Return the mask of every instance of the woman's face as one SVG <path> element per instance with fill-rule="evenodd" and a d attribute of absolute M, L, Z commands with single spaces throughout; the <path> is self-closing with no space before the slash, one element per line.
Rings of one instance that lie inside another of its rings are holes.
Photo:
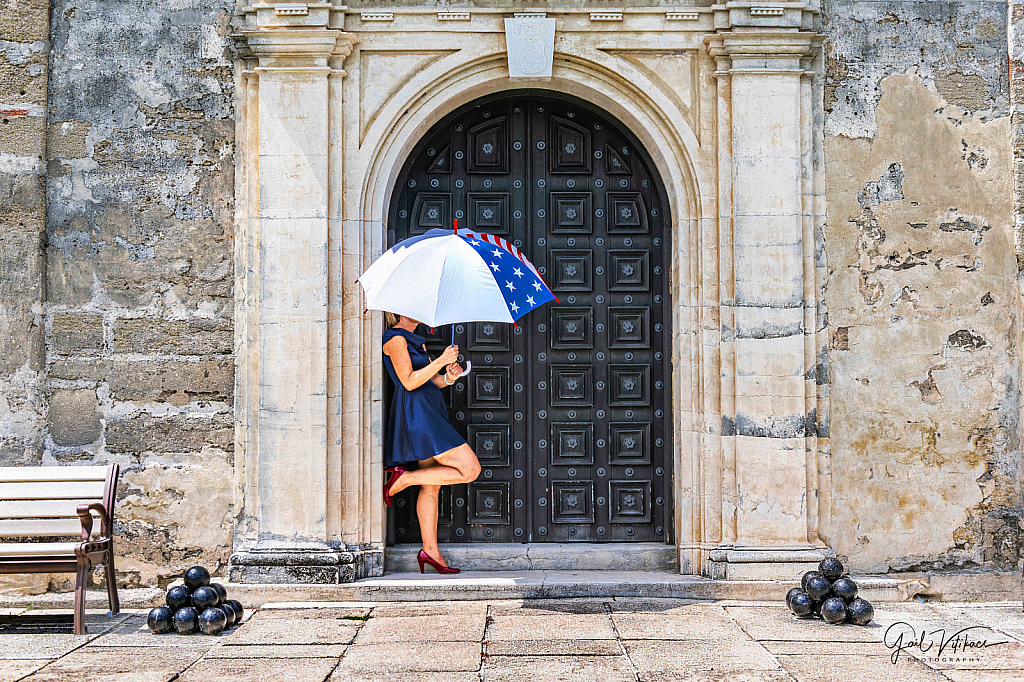
<path fill-rule="evenodd" d="M 409 317 L 405 316 L 401 316 L 400 322 L 404 324 L 406 323 L 410 323 L 415 326 L 419 326 L 420 322 Z"/>

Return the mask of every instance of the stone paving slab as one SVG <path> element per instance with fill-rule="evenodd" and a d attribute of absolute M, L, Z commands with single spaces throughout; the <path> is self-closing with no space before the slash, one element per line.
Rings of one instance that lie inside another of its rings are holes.
<path fill-rule="evenodd" d="M 22 679 L 22 678 L 49 663 L 49 659 L 31 659 L 29 660 L 6 660 L 0 661 L 0 682 L 15 682 Z"/>
<path fill-rule="evenodd" d="M 211 659 L 279 658 L 283 659 L 294 658 L 340 658 L 346 651 L 348 645 L 262 644 L 252 645 L 216 646 L 206 652 L 204 658 Z"/>
<path fill-rule="evenodd" d="M 608 598 L 583 598 L 579 599 L 536 599 L 497 601 L 489 603 L 488 613 L 493 616 L 502 615 L 520 615 L 524 616 L 535 615 L 592 614 L 605 614 L 609 612 L 609 604 L 612 600 Z"/>
<path fill-rule="evenodd" d="M 411 642 L 479 642 L 483 639 L 488 617 L 484 614 L 473 615 L 451 615 L 446 617 L 430 616 L 397 617 L 393 618 L 377 617 L 368 620 L 359 630 L 355 641 L 356 645 Z"/>
<path fill-rule="evenodd" d="M 641 682 L 795 682 L 794 678 L 784 670 L 761 671 L 751 670 L 746 670 L 723 672 L 703 670 L 678 670 L 674 671 L 640 671 L 637 678 Z"/>
<path fill-rule="evenodd" d="M 914 660 L 900 659 L 895 666 L 885 658 L 871 656 L 849 655 L 807 655 L 793 656 L 787 655 L 778 657 L 781 664 L 793 677 L 797 682 L 883 682 L 896 679 L 900 682 L 947 682 L 947 678 Z"/>
<path fill-rule="evenodd" d="M 603 682 L 635 682 L 635 677 L 625 656 L 489 656 L 484 664 L 482 671 L 485 682 L 513 682 L 525 680 L 557 680 L 561 682 L 592 682 L 597 679 Z"/>
<path fill-rule="evenodd" d="M 636 668 L 641 671 L 667 671 L 672 672 L 682 670 L 710 671 L 729 673 L 756 670 L 778 670 L 780 666 L 776 659 L 757 643 L 749 640 L 738 639 L 732 642 L 700 640 L 674 641 L 625 641 L 624 645 L 627 653 Z"/>
<path fill-rule="evenodd" d="M 337 659 L 279 659 L 275 658 L 255 659 L 216 659 L 204 658 L 180 675 L 175 682 L 267 682 L 286 681 L 318 682 L 327 678 L 337 665 Z"/>
<path fill-rule="evenodd" d="M 479 672 L 426 672 L 404 673 L 384 673 L 348 672 L 344 670 L 336 669 L 326 682 L 460 682 L 480 682 L 481 676 Z"/>
<path fill-rule="evenodd" d="M 329 618 L 315 620 L 276 618 L 263 620 L 254 618 L 224 639 L 224 645 L 275 644 L 351 644 L 362 622 Z"/>
<path fill-rule="evenodd" d="M 354 646 L 350 647 L 338 667 L 339 673 L 352 674 L 410 673 L 433 672 L 476 672 L 480 667 L 482 648 L 481 643 L 455 642 L 443 642 L 441 643 L 410 643 L 399 647 L 390 644 Z"/>
<path fill-rule="evenodd" d="M 99 636 L 98 634 L 77 635 L 69 634 L 3 634 L 0 649 L 0 660 L 54 659 L 63 656 L 80 647 Z"/>
<path fill-rule="evenodd" d="M 146 677 L 152 679 L 170 679 L 199 659 L 203 653 L 194 649 L 153 647 L 83 647 L 47 665 L 28 678 L 32 682 L 77 682 L 82 680 L 105 679 L 114 676 L 123 676 L 129 680 L 131 676 Z"/>
<path fill-rule="evenodd" d="M 552 639 L 551 640 L 489 641 L 486 645 L 486 655 L 491 656 L 617 656 L 624 652 L 620 643 L 614 640 L 580 640 Z"/>
<path fill-rule="evenodd" d="M 722 607 L 715 609 L 706 608 L 690 612 L 650 613 L 613 613 L 611 617 L 619 638 L 630 640 L 688 640 L 705 638 L 710 639 L 734 639 L 744 634 L 739 624 L 731 618 Z"/>
<path fill-rule="evenodd" d="M 501 615 L 491 616 L 491 623 L 487 631 L 487 636 L 490 641 L 505 640 L 594 639 L 617 639 L 610 616 L 605 614 L 556 614 L 527 616 L 515 615 Z"/>
<path fill-rule="evenodd" d="M 1001 671 L 958 671 L 952 670 L 943 672 L 946 678 L 952 682 L 1024 682 L 1024 671 L 1003 670 Z"/>
<path fill-rule="evenodd" d="M 394 617 L 429 616 L 441 616 L 479 614 L 487 616 L 489 604 L 485 601 L 428 601 L 426 602 L 405 602 L 377 604 L 373 610 L 374 616 L 379 618 Z"/>

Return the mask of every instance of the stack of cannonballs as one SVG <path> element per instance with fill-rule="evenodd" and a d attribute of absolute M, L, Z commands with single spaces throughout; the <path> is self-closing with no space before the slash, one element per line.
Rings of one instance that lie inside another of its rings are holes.
<path fill-rule="evenodd" d="M 826 558 L 819 563 L 817 571 L 809 571 L 803 575 L 800 588 L 794 588 L 787 593 L 786 602 L 792 613 L 801 618 L 809 618 L 817 616 L 832 624 L 848 622 L 858 625 L 867 625 L 874 617 L 873 607 L 867 600 L 857 597 L 858 587 L 849 576 L 844 574 L 844 567 L 838 559 Z"/>
<path fill-rule="evenodd" d="M 210 572 L 200 565 L 187 569 L 184 575 L 184 585 L 171 586 L 166 595 L 166 605 L 154 608 L 150 611 L 147 623 L 150 630 L 158 635 L 175 631 L 180 634 L 192 634 L 199 631 L 209 635 L 216 635 L 241 621 L 243 617 L 243 606 L 236 600 L 228 600 L 225 588 L 217 583 L 210 583 Z"/>

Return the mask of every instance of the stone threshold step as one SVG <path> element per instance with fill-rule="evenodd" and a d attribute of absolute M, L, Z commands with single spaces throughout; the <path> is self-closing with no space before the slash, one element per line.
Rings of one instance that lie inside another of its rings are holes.
<path fill-rule="evenodd" d="M 257 606 L 272 602 L 355 602 L 477 600 L 600 597 L 672 598 L 715 600 L 720 599 L 751 601 L 781 601 L 790 588 L 800 585 L 798 580 L 718 580 L 669 572 L 613 571 L 465 571 L 455 576 L 439 576 L 435 574 L 401 573 L 336 585 L 236 584 L 225 584 L 228 593 L 246 605 Z M 854 576 L 864 598 L 882 602 L 902 601 L 906 599 L 897 579 L 886 576 Z"/>
<path fill-rule="evenodd" d="M 468 571 L 573 571 L 611 570 L 616 571 L 653 571 L 678 573 L 678 551 L 676 547 L 662 543 L 445 543 L 441 549 L 449 563 Z M 385 549 L 385 574 L 418 572 L 417 556 L 421 546 L 417 544 L 399 544 Z"/>

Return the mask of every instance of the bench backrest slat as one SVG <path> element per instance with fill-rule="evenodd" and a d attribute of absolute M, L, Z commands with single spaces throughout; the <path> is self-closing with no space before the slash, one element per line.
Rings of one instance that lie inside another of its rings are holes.
<path fill-rule="evenodd" d="M 105 481 L 108 474 L 108 467 L 100 467 L 58 466 L 56 467 L 0 467 L 0 483 L 9 482 L 36 482 Z"/>
<path fill-rule="evenodd" d="M 26 519 L 0 519 L 0 537 L 70 537 L 81 538 L 82 529 L 80 521 L 77 517 L 73 519 L 68 518 Z M 99 529 L 99 523 L 95 520 L 92 535 L 96 535 Z"/>
<path fill-rule="evenodd" d="M 0 482 L 0 500 L 38 500 L 89 499 L 102 500 L 105 492 L 105 481 L 45 482 Z"/>
<path fill-rule="evenodd" d="M 72 518 L 77 519 L 77 506 L 85 504 L 89 504 L 100 501 L 96 498 L 80 498 L 67 500 L 16 500 L 0 501 L 0 519 L 9 519 Z"/>

